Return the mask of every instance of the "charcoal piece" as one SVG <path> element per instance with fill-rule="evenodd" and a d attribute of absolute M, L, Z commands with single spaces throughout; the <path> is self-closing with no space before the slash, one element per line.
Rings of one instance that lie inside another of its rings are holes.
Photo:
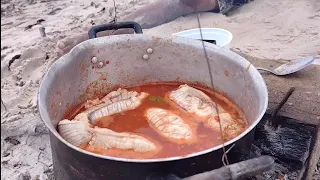
<path fill-rule="evenodd" d="M 4 141 L 9 143 L 13 145 L 16 145 L 21 144 L 19 143 L 21 142 L 16 139 L 12 137 L 6 137 L 4 140 Z"/>
<path fill-rule="evenodd" d="M 294 169 L 300 169 L 305 163 L 309 155 L 311 143 L 316 130 L 312 127 L 307 125 L 296 123 L 289 119 L 282 118 L 278 120 L 283 122 L 276 130 L 265 120 L 262 121 L 257 128 L 255 136 L 259 138 L 253 143 L 263 151 L 263 154 L 271 155 L 277 158 L 280 163 L 284 161 L 287 163 L 291 164 Z M 265 118 L 268 119 L 268 117 Z"/>
<path fill-rule="evenodd" d="M 14 62 L 16 60 L 20 58 L 21 56 L 21 54 L 18 54 L 13 57 L 12 58 L 8 63 L 8 70 L 11 71 L 10 66 L 11 68 L 11 66 Z"/>
<path fill-rule="evenodd" d="M 253 158 L 258 157 L 262 155 L 272 155 L 275 159 L 275 167 L 271 170 L 257 176 L 249 178 L 246 178 L 246 180 L 257 180 L 274 179 L 279 180 L 283 179 L 288 180 L 299 180 L 303 179 L 307 165 L 307 160 L 312 149 L 311 144 L 315 144 L 316 127 L 311 125 L 302 124 L 295 120 L 282 117 L 277 118 L 280 125 L 277 130 L 273 128 L 270 124 L 271 115 L 266 114 L 258 125 L 256 129 L 254 138 L 254 142 L 250 150 L 250 156 L 246 158 Z M 242 153 L 235 154 L 239 157 L 243 156 Z"/>

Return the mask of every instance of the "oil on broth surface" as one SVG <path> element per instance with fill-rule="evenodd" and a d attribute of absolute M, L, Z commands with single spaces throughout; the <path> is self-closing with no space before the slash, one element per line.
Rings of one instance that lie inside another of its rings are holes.
<path fill-rule="evenodd" d="M 94 149 L 84 148 L 85 150 L 104 155 L 126 158 L 135 159 L 166 158 L 170 157 L 183 156 L 208 149 L 221 144 L 222 142 L 220 132 L 215 131 L 204 126 L 204 124 L 198 122 L 191 116 L 177 108 L 170 106 L 164 98 L 167 93 L 177 89 L 181 85 L 186 83 L 156 83 L 139 86 L 126 88 L 128 91 L 145 92 L 150 96 L 143 100 L 142 104 L 136 109 L 127 111 L 107 117 L 105 117 L 98 119 L 96 125 L 101 128 L 107 128 L 117 132 L 128 132 L 137 134 L 149 139 L 157 143 L 161 147 L 160 151 L 156 153 L 152 152 L 140 153 L 129 150 L 110 149 L 106 150 L 102 149 Z M 198 140 L 190 144 L 175 143 L 158 134 L 155 130 L 150 127 L 145 115 L 146 110 L 155 107 L 171 111 L 182 118 L 195 132 Z M 194 87 L 208 95 L 213 101 L 215 96 L 216 97 L 215 101 L 231 115 L 235 119 L 239 119 L 239 125 L 246 126 L 244 116 L 241 110 L 232 102 L 227 98 L 217 93 L 213 95 L 211 90 L 202 86 L 196 85 L 191 85 Z"/>

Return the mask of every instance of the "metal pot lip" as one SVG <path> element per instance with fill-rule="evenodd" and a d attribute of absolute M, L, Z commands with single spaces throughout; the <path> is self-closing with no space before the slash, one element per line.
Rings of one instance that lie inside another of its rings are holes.
<path fill-rule="evenodd" d="M 52 125 L 48 113 L 46 109 L 42 108 L 41 95 L 41 91 L 46 91 L 44 88 L 44 84 L 45 80 L 49 78 L 53 74 L 50 74 L 50 70 L 57 67 L 59 63 L 66 63 L 65 58 L 76 52 L 78 48 L 84 48 L 83 46 L 90 41 L 97 41 L 110 42 L 110 37 L 114 38 L 115 41 L 120 40 L 147 40 L 146 38 L 150 39 L 155 40 L 163 39 L 164 40 L 195 47 L 202 48 L 202 42 L 194 40 L 176 36 L 177 37 L 169 36 L 152 36 L 140 34 L 132 34 L 130 35 L 118 35 L 107 37 L 103 37 L 89 40 L 83 42 L 74 47 L 69 53 L 59 58 L 49 69 L 45 75 L 40 85 L 37 96 L 38 108 L 40 116 L 51 133 L 62 142 L 69 147 L 79 152 L 98 158 L 115 161 L 135 163 L 147 163 L 166 162 L 186 159 L 198 156 L 212 152 L 221 149 L 223 146 L 222 144 L 206 150 L 189 154 L 186 156 L 179 156 L 167 158 L 149 159 L 131 159 L 108 156 L 93 153 L 86 151 L 71 144 L 62 138 L 55 128 Z M 268 94 L 267 87 L 264 80 L 261 75 L 255 67 L 248 61 L 244 58 L 237 54 L 229 50 L 221 48 L 213 44 L 205 42 L 205 46 L 211 49 L 215 49 L 218 53 L 223 52 L 224 56 L 229 56 L 230 59 L 234 59 L 239 64 L 244 66 L 244 64 L 251 67 L 247 72 L 250 73 L 258 80 L 260 84 L 259 84 L 265 95 L 265 101 L 262 107 L 262 110 L 257 118 L 245 131 L 235 138 L 223 144 L 227 146 L 231 145 L 246 135 L 255 128 L 262 118 L 266 111 L 268 103 Z"/>

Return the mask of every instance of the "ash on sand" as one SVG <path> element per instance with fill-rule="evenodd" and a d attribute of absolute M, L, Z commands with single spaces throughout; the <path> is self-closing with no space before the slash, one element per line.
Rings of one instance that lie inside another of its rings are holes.
<path fill-rule="evenodd" d="M 18 0 L 1 0 L 1 93 L 3 103 L 1 107 L 1 179 L 52 179 L 52 161 L 48 133 L 37 112 L 36 94 L 43 75 L 58 57 L 55 52 L 55 46 L 58 40 L 85 31 L 94 24 L 100 24 L 110 22 L 114 16 L 113 1 L 99 0 L 88 1 L 84 0 L 71 1 L 59 0 L 28 0 L 24 1 Z M 201 21 L 207 27 L 217 27 L 229 29 L 234 34 L 233 48 L 237 50 L 259 58 L 280 59 L 292 59 L 302 56 L 314 56 L 319 57 L 320 41 L 319 34 L 320 25 L 319 21 L 320 11 L 319 1 L 315 0 L 306 1 L 302 0 L 290 1 L 292 0 L 275 1 L 261 0 L 252 2 L 242 7 L 228 17 L 219 14 L 205 13 L 201 15 Z M 143 31 L 147 34 L 157 35 L 161 33 L 167 35 L 191 28 L 197 28 L 197 22 L 194 15 L 179 18 L 173 22 Z M 120 18 L 141 7 L 155 0 L 117 0 L 117 14 Z M 43 26 L 47 35 L 43 38 L 38 29 Z M 251 37 L 260 37 L 255 39 Z"/>

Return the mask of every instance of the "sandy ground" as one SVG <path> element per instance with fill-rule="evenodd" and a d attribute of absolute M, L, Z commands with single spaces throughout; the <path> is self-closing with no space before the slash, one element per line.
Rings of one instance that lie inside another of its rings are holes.
<path fill-rule="evenodd" d="M 107 23 L 114 18 L 112 0 L 94 1 L 79 0 L 75 1 L 49 0 L 1 0 L 1 94 L 3 102 L 1 108 L 1 179 L 52 179 L 52 165 L 50 145 L 47 130 L 39 117 L 36 107 L 36 94 L 43 75 L 57 58 L 55 51 L 55 46 L 58 40 L 86 30 L 93 24 Z M 292 59 L 305 56 L 315 56 L 320 61 L 320 0 L 314 0 L 285 0 L 279 1 L 257 0 L 238 9 L 228 16 L 211 13 L 202 13 L 201 20 L 203 27 L 216 27 L 228 29 L 233 33 L 234 37 L 231 48 L 255 57 L 274 60 L 285 59 Z M 197 22 L 194 15 L 190 15 L 152 29 L 145 30 L 145 34 L 171 34 L 183 30 L 197 27 Z M 119 18 L 154 0 L 116 0 Z M 45 27 L 46 37 L 42 37 L 38 28 Z M 315 177 L 319 179 L 319 171 Z"/>

